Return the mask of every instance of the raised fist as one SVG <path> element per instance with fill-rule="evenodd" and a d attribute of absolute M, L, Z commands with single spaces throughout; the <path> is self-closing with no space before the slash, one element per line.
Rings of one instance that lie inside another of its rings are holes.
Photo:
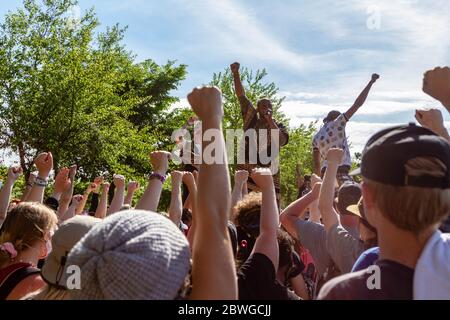
<path fill-rule="evenodd" d="M 70 169 L 66 168 L 62 168 L 57 175 L 55 179 L 54 187 L 54 191 L 57 193 L 62 193 L 66 191 L 71 185 L 71 181 L 69 176 L 70 172 Z"/>
<path fill-rule="evenodd" d="M 8 170 L 8 174 L 7 179 L 12 182 L 14 182 L 22 175 L 23 171 L 21 167 L 19 166 L 11 166 Z"/>
<path fill-rule="evenodd" d="M 114 185 L 118 188 L 124 188 L 125 186 L 125 177 L 122 175 L 115 174 L 113 178 Z"/>
<path fill-rule="evenodd" d="M 244 183 L 248 180 L 249 174 L 247 170 L 239 170 L 235 172 L 235 182 L 239 182 Z"/>
<path fill-rule="evenodd" d="M 102 191 L 104 192 L 108 192 L 110 187 L 110 183 L 106 182 L 103 182 L 101 186 L 102 186 Z"/>
<path fill-rule="evenodd" d="M 314 198 L 314 199 L 318 199 L 319 197 L 322 184 L 322 182 L 319 182 L 315 184 L 312 189 L 311 193 Z"/>
<path fill-rule="evenodd" d="M 43 178 L 47 178 L 49 174 L 53 167 L 53 157 L 51 152 L 47 152 L 49 153 L 43 153 L 39 154 L 35 161 L 35 164 L 39 172 L 39 177 Z"/>
<path fill-rule="evenodd" d="M 444 124 L 443 116 L 440 110 L 436 109 L 430 109 L 428 110 L 416 110 L 416 112 L 415 116 L 417 120 L 422 126 L 431 130 L 438 134 L 442 134 L 442 130 L 446 130 Z"/>
<path fill-rule="evenodd" d="M 377 74 L 373 74 L 372 77 L 372 82 L 375 82 L 381 77 Z"/>
<path fill-rule="evenodd" d="M 423 85 L 423 91 L 427 94 L 439 101 L 450 111 L 450 68 L 448 67 L 442 68 L 438 67 L 433 70 L 428 71 L 424 74 Z"/>
<path fill-rule="evenodd" d="M 196 181 L 193 174 L 190 172 L 184 172 L 182 178 L 183 183 L 187 186 L 189 191 L 192 191 L 195 186 L 196 188 Z"/>
<path fill-rule="evenodd" d="M 168 167 L 169 160 L 171 156 L 172 155 L 168 152 L 164 151 L 155 151 L 150 154 L 151 164 L 154 172 L 164 175 L 165 175 Z"/>
<path fill-rule="evenodd" d="M 72 203 L 71 205 L 75 207 L 78 207 L 80 204 L 83 198 L 83 196 L 81 195 L 74 195 L 72 198 Z"/>
<path fill-rule="evenodd" d="M 197 115 L 201 121 L 213 119 L 219 120 L 221 121 L 223 116 L 222 97 L 221 91 L 216 87 L 204 87 L 200 88 L 195 88 L 187 97 L 190 104 L 193 110 Z"/>
<path fill-rule="evenodd" d="M 73 181 L 74 177 L 75 178 L 77 171 L 77 165 L 72 165 L 69 169 L 69 176 L 72 181 Z"/>
<path fill-rule="evenodd" d="M 87 192 L 90 193 L 94 191 L 98 188 L 98 185 L 94 183 L 90 183 L 88 187 L 87 188 Z"/>
<path fill-rule="evenodd" d="M 327 161 L 330 163 L 337 163 L 339 164 L 342 160 L 344 153 L 345 152 L 341 149 L 337 148 L 333 148 L 329 150 L 327 154 Z"/>
<path fill-rule="evenodd" d="M 318 183 L 321 183 L 322 181 L 322 180 L 318 175 L 314 174 L 311 177 L 311 186 L 313 186 Z"/>
<path fill-rule="evenodd" d="M 183 177 L 184 173 L 179 171 L 174 171 L 171 173 L 171 177 L 172 185 L 181 185 L 181 184 Z"/>
<path fill-rule="evenodd" d="M 272 186 L 273 188 L 273 179 L 271 170 L 268 168 L 257 168 L 252 170 L 251 177 L 252 179 L 255 183 L 260 189 L 264 189 Z"/>
<path fill-rule="evenodd" d="M 241 65 L 237 62 L 236 62 L 232 64 L 231 63 L 230 67 L 233 74 L 239 72 L 240 66 Z"/>

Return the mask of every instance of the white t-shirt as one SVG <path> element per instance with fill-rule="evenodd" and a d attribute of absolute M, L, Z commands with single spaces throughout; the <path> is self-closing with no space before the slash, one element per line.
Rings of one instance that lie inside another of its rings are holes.
<path fill-rule="evenodd" d="M 313 138 L 313 147 L 319 150 L 321 156 L 322 164 L 321 168 L 322 170 L 327 167 L 327 161 L 325 160 L 329 149 L 334 148 L 340 148 L 344 150 L 344 154 L 343 159 L 340 166 L 345 166 L 343 165 L 352 166 L 351 157 L 346 135 L 345 130 L 347 122 L 344 114 L 341 114 L 336 120 L 326 123 Z"/>

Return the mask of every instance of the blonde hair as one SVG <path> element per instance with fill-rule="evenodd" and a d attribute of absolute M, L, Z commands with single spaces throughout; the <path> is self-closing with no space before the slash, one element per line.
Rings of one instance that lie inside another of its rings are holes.
<path fill-rule="evenodd" d="M 374 202 L 376 206 L 384 216 L 398 228 L 418 234 L 432 226 L 440 224 L 444 221 L 450 212 L 450 189 L 415 187 L 410 186 L 402 187 L 388 185 L 372 181 L 368 179 L 364 178 L 364 184 L 368 186 Z M 445 177 L 448 168 L 438 159 L 429 157 L 420 157 L 409 160 L 405 166 L 407 176 L 419 176 L 426 175 L 436 177 Z"/>
<path fill-rule="evenodd" d="M 70 297 L 69 290 L 58 288 L 55 286 L 48 284 L 38 290 L 32 293 L 23 298 L 22 300 L 70 300 Z"/>
<path fill-rule="evenodd" d="M 58 220 L 57 216 L 53 210 L 42 204 L 38 203 L 20 203 L 9 212 L 4 222 L 0 236 L 0 244 L 8 243 L 12 243 L 18 254 L 34 245 L 38 241 L 44 239 L 45 235 L 56 227 Z M 10 254 L 6 251 L 0 250 L 0 268 L 11 261 Z"/>

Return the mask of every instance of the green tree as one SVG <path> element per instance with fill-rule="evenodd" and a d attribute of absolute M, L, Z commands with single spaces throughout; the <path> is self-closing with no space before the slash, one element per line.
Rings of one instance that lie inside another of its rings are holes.
<path fill-rule="evenodd" d="M 19 154 L 21 166 L 27 174 L 32 170 L 33 160 L 39 152 L 51 150 L 54 155 L 56 166 L 78 164 L 80 176 L 87 180 L 97 174 L 119 172 L 133 179 L 149 171 L 148 153 L 161 145 L 160 133 L 153 126 L 156 119 L 173 117 L 177 114 L 168 113 L 169 106 L 178 99 L 170 95 L 170 91 L 176 88 L 185 76 L 185 65 L 176 66 L 172 60 L 161 67 L 151 60 L 135 63 L 135 56 L 121 44 L 126 29 L 115 25 L 102 32 L 96 30 L 99 24 L 93 9 L 87 10 L 78 22 L 68 14 L 72 6 L 77 4 L 77 0 L 46 0 L 42 6 L 35 0 L 23 0 L 24 7 L 6 15 L 0 29 L 0 144 Z"/>

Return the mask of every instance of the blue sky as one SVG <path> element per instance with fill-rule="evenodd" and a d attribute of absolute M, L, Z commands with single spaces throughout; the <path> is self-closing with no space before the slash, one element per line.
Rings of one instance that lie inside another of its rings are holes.
<path fill-rule="evenodd" d="M 371 134 L 388 125 L 413 121 L 415 108 L 439 106 L 420 91 L 423 72 L 438 65 L 448 65 L 450 61 L 450 0 L 383 0 L 371 1 L 351 0 L 341 1 L 319 0 L 315 1 L 297 0 L 274 1 L 270 0 L 161 0 L 79 0 L 79 7 L 73 10 L 75 15 L 91 7 L 95 8 L 103 27 L 117 23 L 128 26 L 125 42 L 128 48 L 137 54 L 138 60 L 150 58 L 160 63 L 173 59 L 188 65 L 189 75 L 175 94 L 181 98 L 180 105 L 187 106 L 185 96 L 192 87 L 209 82 L 213 73 L 220 71 L 236 60 L 253 69 L 266 68 L 269 73 L 267 80 L 276 82 L 286 99 L 283 110 L 294 125 L 321 118 L 331 109 L 346 110 L 369 80 L 373 71 L 383 76 L 375 86 L 367 103 L 348 126 L 348 135 L 354 151 L 360 151 Z M 21 0 L 0 0 L 0 15 L 21 5 Z M 450 119 L 445 111 L 447 121 L 450 127 Z"/>

